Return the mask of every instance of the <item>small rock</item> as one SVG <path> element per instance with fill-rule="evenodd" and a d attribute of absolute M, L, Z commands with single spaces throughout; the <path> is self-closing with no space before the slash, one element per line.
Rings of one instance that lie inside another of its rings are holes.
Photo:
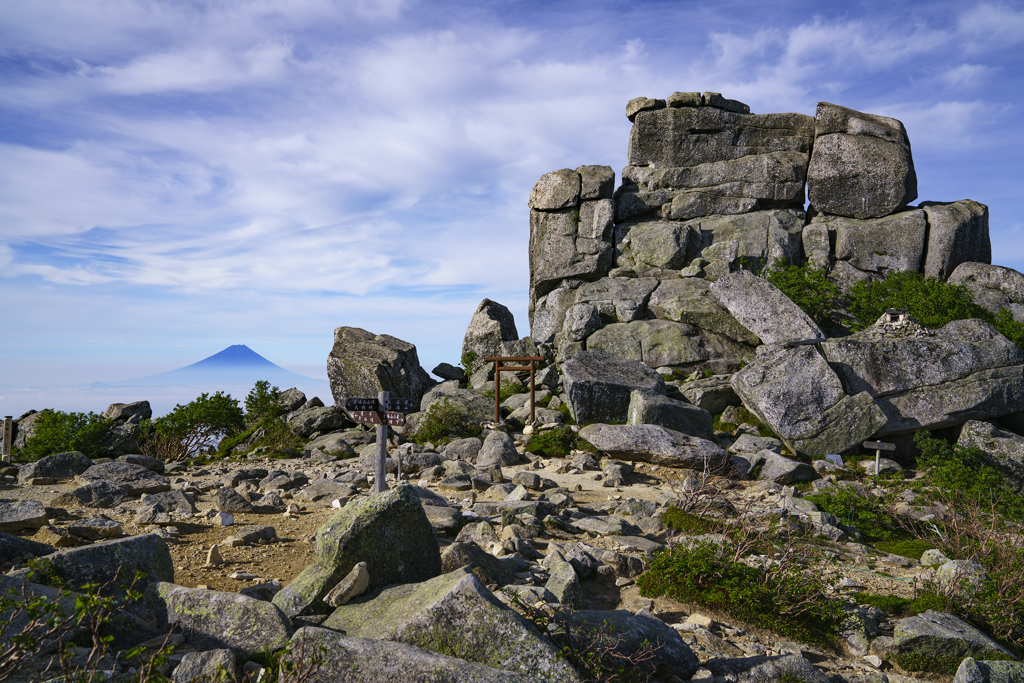
<path fill-rule="evenodd" d="M 346 604 L 353 598 L 363 594 L 369 586 L 370 577 L 367 562 L 359 562 L 353 568 L 326 596 L 323 601 L 334 608 Z"/>
<path fill-rule="evenodd" d="M 213 524 L 219 526 L 231 526 L 234 522 L 234 518 L 232 514 L 225 512 L 217 512 L 211 511 L 208 517 Z"/>
<path fill-rule="evenodd" d="M 204 567 L 212 567 L 217 566 L 223 563 L 223 560 L 217 545 L 213 545 L 209 549 Z"/>
<path fill-rule="evenodd" d="M 249 572 L 240 570 L 232 573 L 228 575 L 228 579 L 229 578 L 242 581 L 246 581 L 257 580 L 259 577 Z"/>

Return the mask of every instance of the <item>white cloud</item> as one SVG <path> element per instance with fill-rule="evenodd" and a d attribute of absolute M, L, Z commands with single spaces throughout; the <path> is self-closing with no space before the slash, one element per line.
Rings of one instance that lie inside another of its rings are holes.
<path fill-rule="evenodd" d="M 1024 43 L 1024 9 L 1016 2 L 1016 7 L 1003 4 L 995 4 L 983 3 L 966 11 L 959 17 L 959 29 L 964 35 L 964 46 L 970 53 L 980 53 Z"/>
<path fill-rule="evenodd" d="M 973 64 L 962 64 L 954 68 L 948 70 L 941 74 L 940 79 L 952 87 L 967 89 L 974 89 L 984 85 L 986 80 L 992 69 L 983 65 Z"/>

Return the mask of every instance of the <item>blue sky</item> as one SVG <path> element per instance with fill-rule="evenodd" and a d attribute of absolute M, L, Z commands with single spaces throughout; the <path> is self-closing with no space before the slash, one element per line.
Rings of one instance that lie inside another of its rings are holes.
<path fill-rule="evenodd" d="M 150 1 L 138 0 L 5 0 L 0 8 L 0 409 L 6 415 L 47 407 L 101 411 L 107 404 L 56 405 L 73 399 L 60 386 L 133 377 L 182 367 L 234 344 L 244 344 L 289 370 L 322 378 L 334 327 L 348 324 L 416 343 L 424 366 L 457 361 L 462 337 L 475 306 L 486 296 L 512 308 L 521 335 L 528 335 L 528 192 L 544 172 L 588 163 L 624 167 L 629 127 L 623 108 L 632 96 L 664 97 L 679 90 L 717 91 L 750 104 L 755 113 L 796 111 L 813 115 L 818 100 L 902 119 L 911 137 L 921 200 L 973 199 L 989 205 L 994 262 L 1024 270 L 1024 58 L 1024 3 L 732 2 L 444 2 L 288 0 Z"/>

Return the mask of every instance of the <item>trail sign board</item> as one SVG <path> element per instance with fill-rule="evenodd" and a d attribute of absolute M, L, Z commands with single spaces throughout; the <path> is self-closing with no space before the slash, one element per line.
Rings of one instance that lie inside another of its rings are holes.
<path fill-rule="evenodd" d="M 863 445 L 865 449 L 874 450 L 896 451 L 896 445 L 891 443 L 872 441 L 866 441 Z"/>
<path fill-rule="evenodd" d="M 379 412 L 372 410 L 365 410 L 361 411 L 351 411 L 350 414 L 353 420 L 360 423 L 373 424 L 383 424 L 383 422 Z"/>
<path fill-rule="evenodd" d="M 388 425 L 393 426 L 405 426 L 405 415 L 400 412 L 395 412 L 389 411 L 384 414 Z"/>
<path fill-rule="evenodd" d="M 345 407 L 348 411 L 376 411 L 381 410 L 377 398 L 347 398 Z"/>
<path fill-rule="evenodd" d="M 387 400 L 384 410 L 389 412 L 400 413 L 414 412 L 419 408 L 412 399 L 400 398 L 391 398 Z"/>

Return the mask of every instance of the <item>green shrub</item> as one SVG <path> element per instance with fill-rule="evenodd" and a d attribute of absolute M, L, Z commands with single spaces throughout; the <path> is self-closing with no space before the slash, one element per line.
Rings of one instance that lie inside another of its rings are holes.
<path fill-rule="evenodd" d="M 144 454 L 167 460 L 184 460 L 194 457 L 224 438 L 239 433 L 246 428 L 244 416 L 238 401 L 219 391 L 212 396 L 205 392 L 187 405 L 178 404 L 166 415 L 153 421 L 148 425 L 144 422 L 146 437 L 141 440 L 140 447 Z"/>
<path fill-rule="evenodd" d="M 958 498 L 979 501 L 983 506 L 992 505 L 1004 516 L 1013 520 L 1024 520 L 1024 500 L 1008 487 L 1005 476 L 996 469 L 986 464 L 988 460 L 983 450 L 976 448 L 967 448 L 951 444 L 940 438 L 932 437 L 930 433 L 922 431 L 915 434 L 915 444 L 921 451 L 917 459 L 919 467 L 926 468 L 929 482 Z"/>
<path fill-rule="evenodd" d="M 272 387 L 268 381 L 258 380 L 247 396 L 244 402 L 247 421 L 252 424 L 268 417 L 276 417 L 286 412 L 278 403 L 281 392 L 277 386 Z"/>
<path fill-rule="evenodd" d="M 557 427 L 553 429 L 533 434 L 526 448 L 526 452 L 533 453 L 547 457 L 567 457 L 573 448 L 576 440 L 576 435 L 569 429 L 565 427 Z"/>
<path fill-rule="evenodd" d="M 529 389 L 517 378 L 502 379 L 499 389 L 499 404 L 511 397 L 521 393 L 525 393 Z M 484 396 L 493 400 L 494 396 L 493 388 L 483 391 Z"/>
<path fill-rule="evenodd" d="M 971 318 L 992 319 L 991 313 L 974 303 L 973 296 L 966 286 L 950 284 L 914 271 L 902 271 L 891 274 L 883 280 L 871 282 L 863 281 L 856 283 L 850 293 L 849 311 L 860 321 L 853 325 L 853 329 L 862 329 L 873 324 L 888 308 L 904 309 L 924 326 L 930 328 L 939 328 L 954 320 Z"/>
<path fill-rule="evenodd" d="M 439 445 L 455 438 L 478 437 L 482 434 L 482 429 L 479 423 L 474 422 L 470 416 L 460 411 L 457 405 L 451 402 L 447 397 L 439 401 L 431 404 L 425 415 L 421 418 L 416 430 L 410 437 L 411 441 L 418 443 L 430 442 Z"/>
<path fill-rule="evenodd" d="M 845 486 L 835 486 L 824 492 L 808 495 L 806 499 L 816 504 L 822 510 L 838 517 L 844 525 L 851 525 L 857 528 L 868 542 L 889 541 L 908 541 L 914 538 L 913 533 L 888 512 L 884 503 L 878 499 L 869 497 L 860 488 Z"/>
<path fill-rule="evenodd" d="M 477 362 L 478 356 L 475 351 L 470 350 L 462 354 L 460 362 L 464 369 L 467 377 L 473 374 L 478 367 Z"/>
<path fill-rule="evenodd" d="M 56 588 L 60 588 L 64 586 L 66 578 L 64 571 L 47 558 L 42 557 L 40 558 L 33 558 L 26 561 L 26 567 L 32 571 L 31 582 Z"/>
<path fill-rule="evenodd" d="M 890 541 L 881 541 L 875 542 L 874 546 L 877 550 L 891 554 L 913 559 L 920 560 L 925 551 L 935 547 L 934 542 L 912 539 L 908 540 Z"/>
<path fill-rule="evenodd" d="M 664 512 L 661 517 L 664 524 L 670 529 L 689 534 L 701 534 L 718 532 L 722 531 L 721 524 L 713 520 L 698 516 L 673 506 Z"/>
<path fill-rule="evenodd" d="M 829 599 L 825 594 L 826 587 L 816 576 L 803 573 L 798 565 L 788 565 L 783 569 L 769 565 L 754 567 L 731 559 L 732 548 L 704 542 L 689 548 L 684 545 L 676 545 L 654 555 L 648 570 L 635 581 L 643 597 L 665 596 L 679 601 L 695 603 L 710 609 L 720 610 L 733 617 L 784 636 L 822 645 L 834 645 L 838 630 L 846 617 L 840 602 Z"/>
<path fill-rule="evenodd" d="M 46 410 L 36 420 L 33 436 L 28 439 L 24 447 L 18 452 L 18 457 L 23 460 L 36 460 L 53 454 L 71 451 L 79 451 L 91 458 L 101 457 L 107 455 L 107 450 L 101 446 L 101 441 L 111 426 L 112 422 L 93 412 L 86 413 L 54 411 Z"/>
<path fill-rule="evenodd" d="M 830 323 L 835 309 L 841 296 L 841 291 L 828 278 L 825 270 L 812 267 L 811 263 L 800 266 L 786 265 L 778 259 L 765 279 L 784 293 L 821 327 L 827 327 Z"/>

